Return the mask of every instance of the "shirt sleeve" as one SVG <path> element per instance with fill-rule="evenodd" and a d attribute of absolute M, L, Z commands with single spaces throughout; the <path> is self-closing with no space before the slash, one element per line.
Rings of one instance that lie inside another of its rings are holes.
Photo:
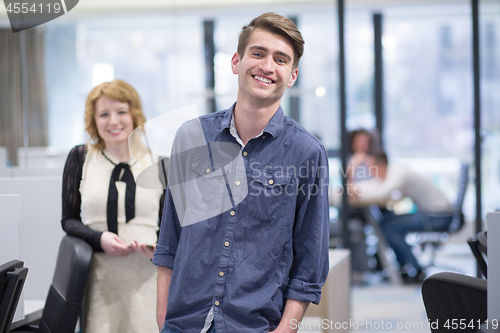
<path fill-rule="evenodd" d="M 405 174 L 404 169 L 391 166 L 388 166 L 385 179 L 382 182 L 378 179 L 371 179 L 357 183 L 359 188 L 360 193 L 358 195 L 356 201 L 361 204 L 371 204 L 384 205 L 392 199 L 393 192 L 402 189 L 405 179 Z"/>
<path fill-rule="evenodd" d="M 179 175 L 181 173 L 185 170 L 185 162 L 181 157 L 178 146 L 180 141 L 183 139 L 178 137 L 183 130 L 179 129 L 173 143 L 172 155 L 168 162 L 168 179 L 169 179 L 163 205 L 158 242 L 152 262 L 156 265 L 173 269 L 176 252 L 181 232 L 180 222 L 176 211 L 170 187 L 173 184 L 178 183 Z M 171 179 L 178 179 L 172 183 Z"/>
<path fill-rule="evenodd" d="M 180 236 L 181 229 L 170 190 L 167 186 L 165 198 L 165 202 L 163 210 L 163 213 L 160 225 L 160 230 L 159 239 L 152 262 L 158 266 L 162 266 L 173 269 L 175 257 Z"/>
<path fill-rule="evenodd" d="M 62 190 L 62 218 L 61 222 L 63 230 L 69 235 L 82 239 L 91 245 L 93 250 L 99 252 L 103 252 L 100 242 L 102 233 L 91 229 L 82 223 L 81 216 L 81 196 L 79 188 L 82 177 L 83 165 L 86 153 L 86 148 L 83 144 L 73 148 L 69 154 L 63 171 Z"/>
<path fill-rule="evenodd" d="M 329 269 L 329 260 L 328 256 L 329 246 L 329 213 L 328 190 L 329 175 L 326 151 L 322 145 L 318 144 L 319 148 L 308 150 L 311 152 L 307 158 L 309 162 L 308 167 L 314 172 L 308 172 L 308 176 L 300 179 L 297 197 L 297 205 L 294 224 L 293 241 L 294 257 L 289 277 L 288 287 L 285 293 L 285 298 L 290 298 L 300 301 L 320 304 L 321 289 L 326 280 Z"/>

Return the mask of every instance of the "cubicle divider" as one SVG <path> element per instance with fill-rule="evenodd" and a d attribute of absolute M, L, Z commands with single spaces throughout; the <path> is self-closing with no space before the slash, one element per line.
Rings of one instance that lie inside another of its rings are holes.
<path fill-rule="evenodd" d="M 63 168 L 57 167 L 12 167 L 12 177 L 62 177 L 63 172 Z"/>
<path fill-rule="evenodd" d="M 12 169 L 4 166 L 0 166 L 0 177 L 12 177 Z"/>
<path fill-rule="evenodd" d="M 63 167 L 2 167 L 0 166 L 0 177 L 62 177 L 63 171 Z"/>
<path fill-rule="evenodd" d="M 20 196 L 17 194 L 0 194 L 0 265 L 16 259 L 20 259 L 20 241 L 19 232 L 20 210 Z M 19 301 L 18 306 L 13 318 L 13 321 L 24 319 L 24 296 L 22 292 Z"/>
<path fill-rule="evenodd" d="M 0 178 L 0 194 L 18 194 L 20 203 L 19 236 L 9 235 L 13 238 L 18 237 L 20 246 L 20 258 L 29 270 L 28 276 L 24 288 L 24 300 L 45 300 L 51 283 L 56 262 L 59 244 L 64 234 L 60 224 L 61 216 L 61 203 L 62 177 L 16 177 Z"/>

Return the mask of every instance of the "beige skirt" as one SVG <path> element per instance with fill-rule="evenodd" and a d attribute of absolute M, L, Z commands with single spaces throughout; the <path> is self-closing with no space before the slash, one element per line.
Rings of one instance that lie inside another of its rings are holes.
<path fill-rule="evenodd" d="M 158 332 L 156 321 L 156 267 L 149 259 L 138 253 L 133 253 L 126 257 L 116 257 L 103 253 L 94 253 L 91 269 L 89 276 L 85 301 L 83 326 L 86 333 L 128 333 Z"/>

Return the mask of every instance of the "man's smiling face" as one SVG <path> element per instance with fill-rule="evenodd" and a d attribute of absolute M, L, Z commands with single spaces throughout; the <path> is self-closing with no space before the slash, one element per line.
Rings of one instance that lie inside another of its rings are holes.
<path fill-rule="evenodd" d="M 287 87 L 292 87 L 296 80 L 298 73 L 298 69 L 293 67 L 294 53 L 291 43 L 283 36 L 269 32 L 257 27 L 251 34 L 243 56 L 235 53 L 232 59 L 232 69 L 234 74 L 238 74 L 239 91 L 238 98 L 246 99 L 249 102 L 264 106 L 272 104 L 280 100 Z"/>

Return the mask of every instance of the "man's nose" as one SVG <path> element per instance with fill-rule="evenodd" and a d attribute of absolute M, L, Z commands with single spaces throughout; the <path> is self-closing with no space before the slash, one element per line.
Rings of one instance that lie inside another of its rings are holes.
<path fill-rule="evenodd" d="M 274 61 L 272 57 L 271 56 L 267 56 L 261 60 L 260 69 L 267 73 L 272 72 L 273 72 L 274 69 L 273 64 L 274 66 Z"/>

